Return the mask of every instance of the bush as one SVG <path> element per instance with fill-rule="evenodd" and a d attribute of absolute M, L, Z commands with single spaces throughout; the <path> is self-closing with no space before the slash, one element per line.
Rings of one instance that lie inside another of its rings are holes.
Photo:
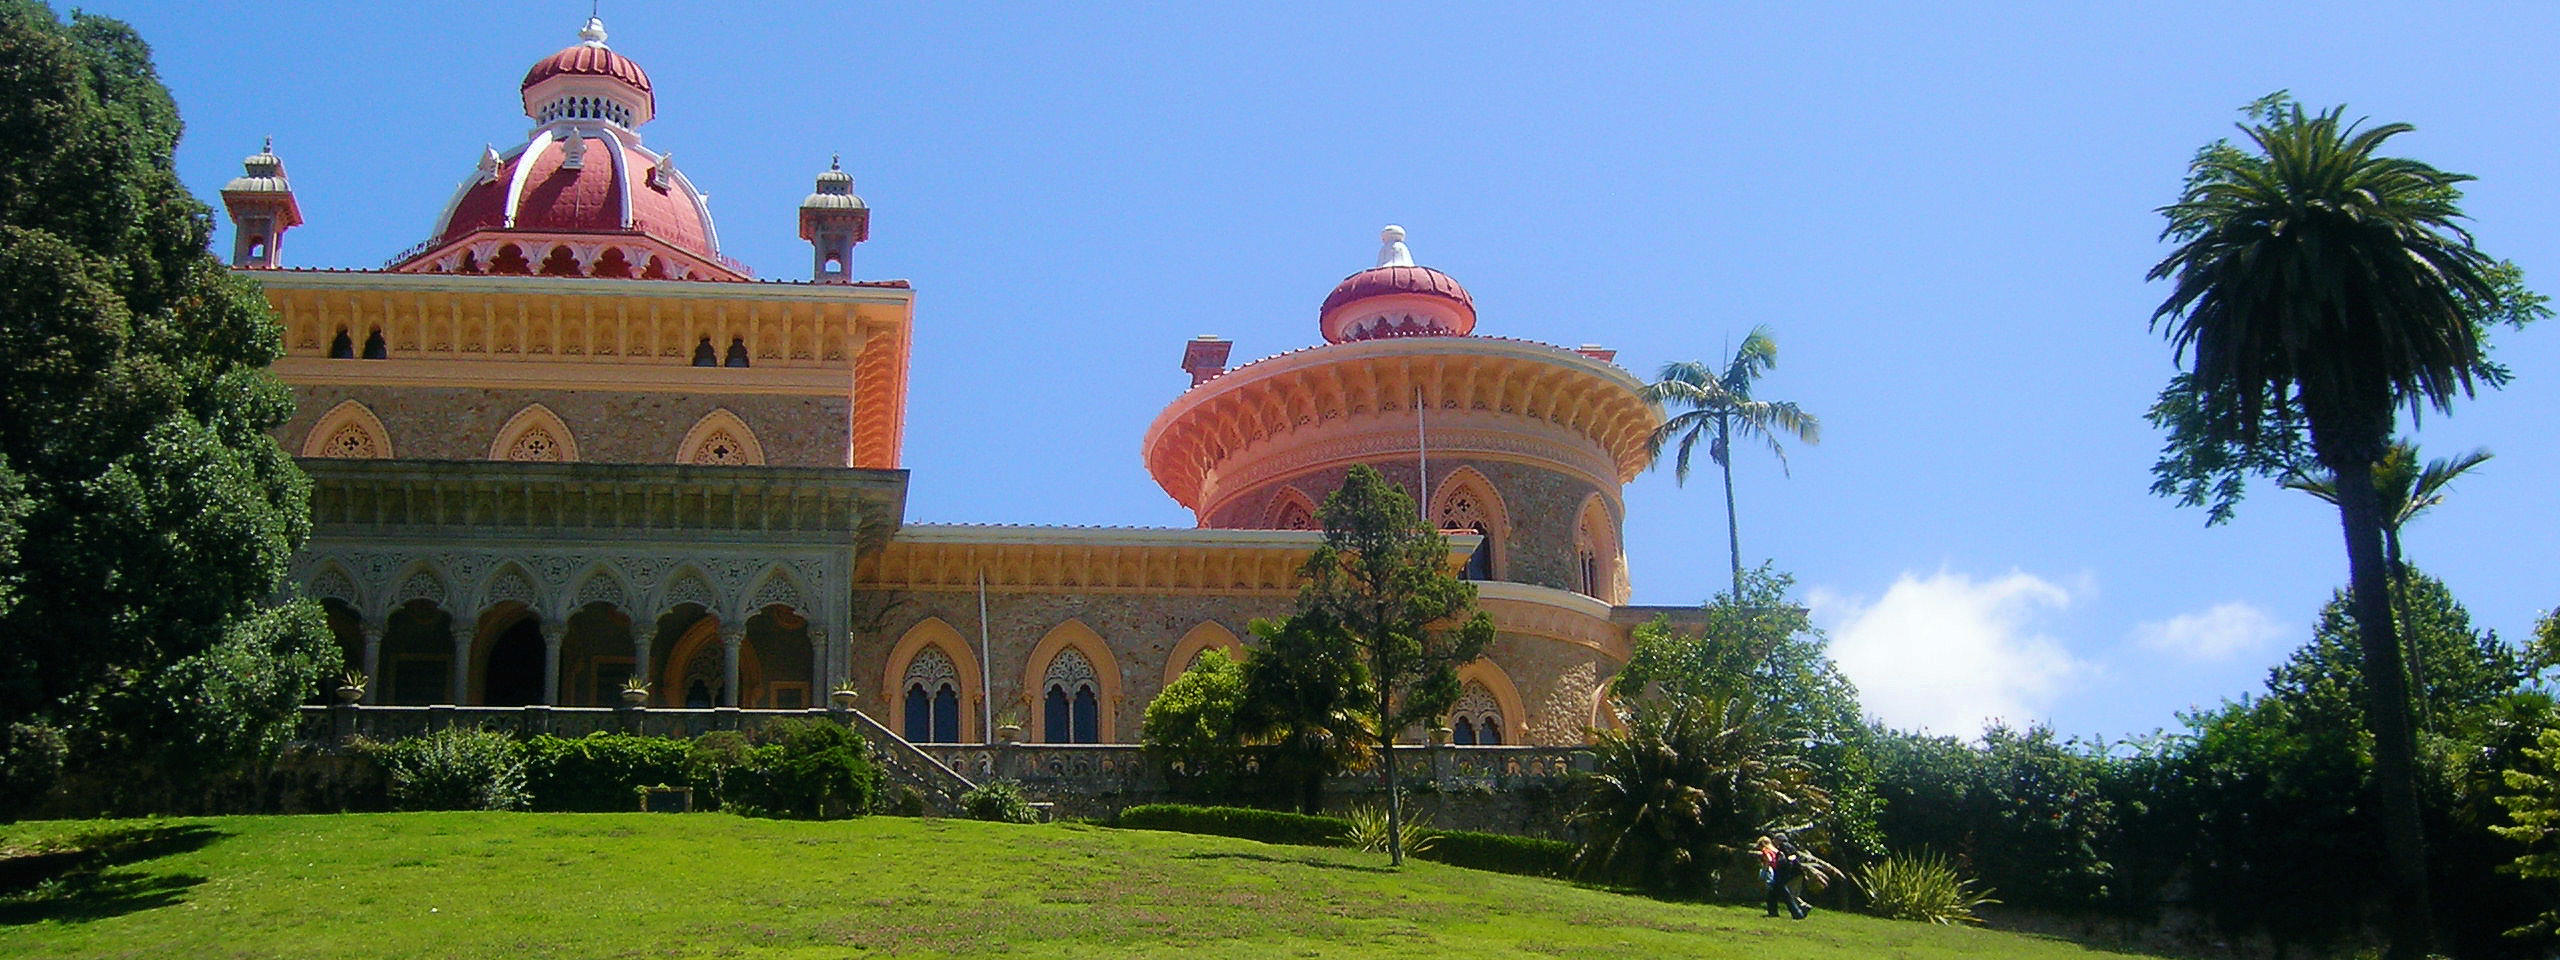
<path fill-rule="evenodd" d="M 1010 780 L 993 780 L 969 791 L 960 798 L 966 816 L 976 820 L 1025 824 L 1038 822 L 1038 813 L 1021 791 L 1019 784 Z"/>
<path fill-rule="evenodd" d="M 1898 854 L 1862 870 L 1855 878 L 1856 885 L 1866 895 L 1872 912 L 1885 918 L 1927 922 L 1945 925 L 1983 922 L 1973 913 L 1976 906 L 2000 902 L 1991 898 L 1989 889 L 1977 893 L 1971 889 L 1973 881 L 1962 877 L 1951 862 L 1938 854 Z"/>
<path fill-rule="evenodd" d="M 754 744 L 742 733 L 735 731 L 715 731 L 698 736 L 689 744 L 685 759 L 685 777 L 696 789 L 697 805 L 702 809 L 720 809 L 727 803 L 731 780 L 741 774 L 750 776 L 755 761 Z"/>
<path fill-rule="evenodd" d="M 883 796 L 879 812 L 893 816 L 910 817 L 926 817 L 929 812 L 928 802 L 923 792 L 912 784 L 901 784 L 893 787 Z"/>
<path fill-rule="evenodd" d="M 1466 868 L 1534 877 L 1569 877 L 1574 874 L 1573 859 L 1577 848 L 1569 841 L 1463 831 L 1442 831 L 1433 833 L 1431 846 L 1413 850 L 1418 858 Z"/>
<path fill-rule="evenodd" d="M 678 739 L 597 733 L 574 739 L 538 735 L 525 742 L 527 790 L 531 809 L 549 811 L 608 812 L 633 809 L 634 788 L 659 784 L 680 785 L 688 783 L 690 743 Z"/>
<path fill-rule="evenodd" d="M 408 810 L 510 810 L 522 807 L 527 799 L 524 747 L 506 734 L 478 729 L 449 729 L 372 748 L 374 757 L 389 774 L 389 793 L 396 806 Z"/>
<path fill-rule="evenodd" d="M 1234 837 L 1270 843 L 1315 846 L 1338 846 L 1351 827 L 1349 821 L 1339 818 L 1246 808 L 1155 804 L 1130 807 L 1121 811 L 1116 825 L 1122 827 Z"/>
<path fill-rule="evenodd" d="M 778 720 L 764 732 L 767 742 L 750 750 L 746 768 L 725 770 L 722 779 L 723 800 L 744 813 L 812 819 L 866 814 L 882 791 L 883 775 L 869 758 L 867 742 L 850 728 L 828 719 Z M 726 740 L 706 746 L 698 742 L 696 752 L 717 755 L 731 745 Z"/>
<path fill-rule="evenodd" d="M 1344 844 L 1371 852 L 1387 853 L 1390 843 L 1390 817 L 1387 807 L 1363 804 L 1354 808 L 1347 819 L 1347 827 L 1341 839 Z M 1403 824 L 1402 838 L 1406 853 L 1418 856 L 1435 847 L 1436 835 L 1429 829 L 1429 815 L 1408 809 Z"/>

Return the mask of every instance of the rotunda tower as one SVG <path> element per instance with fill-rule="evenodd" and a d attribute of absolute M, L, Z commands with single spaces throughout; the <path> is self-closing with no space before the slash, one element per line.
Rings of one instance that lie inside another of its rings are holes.
<path fill-rule="evenodd" d="M 393 272 L 540 275 L 639 279 L 748 280 L 752 271 L 722 255 L 707 197 L 680 172 L 672 156 L 644 147 L 638 128 L 655 117 L 654 88 L 642 67 L 608 47 L 603 21 L 590 17 L 579 33 L 580 41 L 534 63 L 520 82 L 521 108 L 535 124 L 524 143 L 505 151 L 486 146 L 473 172 L 457 188 L 428 239 L 394 261 Z"/>
<path fill-rule="evenodd" d="M 1612 363 L 1614 352 L 1474 335 L 1477 308 L 1464 286 L 1444 272 L 1415 264 L 1400 227 L 1384 228 L 1378 264 L 1341 280 L 1317 311 L 1323 344 L 1224 369 L 1224 342 L 1205 337 L 1188 345 L 1184 365 L 1195 383 L 1155 418 L 1141 445 L 1151 475 L 1206 528 L 1305 529 L 1316 527 L 1316 507 L 1353 464 L 1368 463 L 1415 494 L 1432 520 L 1444 529 L 1481 533 L 1485 543 L 1467 565 L 1470 579 L 1517 582 L 1569 590 L 1619 605 L 1629 593 L 1622 552 L 1623 485 L 1651 460 L 1645 440 L 1661 417 L 1641 396 L 1641 382 Z"/>

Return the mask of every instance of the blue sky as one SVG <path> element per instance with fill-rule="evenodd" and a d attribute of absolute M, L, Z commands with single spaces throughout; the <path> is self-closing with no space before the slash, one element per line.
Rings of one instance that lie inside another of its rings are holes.
<path fill-rule="evenodd" d="M 2174 712 L 2255 690 L 2346 574 L 2335 514 L 2309 498 L 2261 486 L 2227 527 L 2145 492 L 2159 439 L 2140 414 L 2172 371 L 2170 351 L 2145 325 L 2165 289 L 2142 278 L 2162 253 L 2158 216 L 2197 145 L 2230 133 L 2237 107 L 2273 89 L 2419 127 L 2395 151 L 2480 177 L 2466 201 L 2484 250 L 2522 264 L 2533 286 L 2560 292 L 2558 7 L 2523 4 L 2021 4 L 1000 6 L 613 1 L 603 5 L 615 47 L 652 73 L 661 117 L 642 132 L 713 196 L 726 252 L 781 280 L 807 276 L 793 208 L 836 150 L 876 213 L 855 272 L 919 288 L 909 433 L 911 520 L 1189 526 L 1138 462 L 1141 429 L 1183 386 L 1181 342 L 1203 332 L 1232 338 L 1238 361 L 1315 343 L 1315 308 L 1335 281 L 1370 262 L 1381 223 L 1404 224 L 1416 256 L 1471 288 L 1487 334 L 1612 347 L 1641 376 L 1670 360 L 1712 358 L 1756 323 L 1772 326 L 1783 349 L 1764 396 L 1798 401 L 1826 422 L 1821 445 L 1738 462 L 1744 554 L 1794 572 L 1871 709 L 1897 725 L 1970 732 L 1988 714 L 2110 736 L 2172 724 Z M 97 3 L 142 30 L 188 121 L 181 173 L 207 199 L 271 133 L 310 220 L 284 246 L 294 265 L 370 267 L 421 239 L 482 146 L 522 141 L 515 84 L 532 61 L 574 41 L 586 3 Z M 2544 429 L 2560 402 L 2560 321 L 2498 339 L 2519 380 L 2414 434 L 2435 455 L 2486 445 L 2498 455 L 2407 534 L 2412 560 L 2445 578 L 2483 626 L 2517 637 L 2560 599 L 2553 561 L 2560 459 Z M 1629 487 L 1629 550 L 1638 602 L 1696 603 L 1724 582 L 1724 520 L 1711 475 L 1675 487 L 1666 469 Z"/>

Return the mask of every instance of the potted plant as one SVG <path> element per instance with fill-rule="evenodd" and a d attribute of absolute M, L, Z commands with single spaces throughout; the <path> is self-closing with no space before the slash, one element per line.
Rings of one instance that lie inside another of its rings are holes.
<path fill-rule="evenodd" d="M 362 699 L 368 684 L 368 677 L 360 670 L 350 669 L 343 674 L 341 680 L 335 691 L 336 700 L 343 704 L 353 704 Z"/>
<path fill-rule="evenodd" d="M 1448 746 L 1453 736 L 1453 729 L 1446 725 L 1434 725 L 1429 732 L 1429 741 L 1432 746 Z"/>
<path fill-rule="evenodd" d="M 1009 706 L 998 715 L 995 736 L 996 742 L 1002 744 L 1019 743 L 1022 731 L 1022 708 L 1017 704 Z"/>
<path fill-rule="evenodd" d="M 852 680 L 846 679 L 838 682 L 834 685 L 829 695 L 832 704 L 838 711 L 851 711 L 858 697 L 858 691 Z"/>
<path fill-rule="evenodd" d="M 622 685 L 620 694 L 625 708 L 639 708 L 645 705 L 651 690 L 651 685 L 643 678 L 636 676 L 626 679 Z"/>

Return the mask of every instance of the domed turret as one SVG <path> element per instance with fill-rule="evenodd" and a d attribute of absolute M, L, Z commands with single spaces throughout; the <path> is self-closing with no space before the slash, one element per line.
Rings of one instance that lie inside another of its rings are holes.
<path fill-rule="evenodd" d="M 813 192 L 806 197 L 800 207 L 800 236 L 814 245 L 813 280 L 822 283 L 850 283 L 853 247 L 867 239 L 869 211 L 861 198 L 853 194 L 853 177 L 841 170 L 840 156 L 831 159 L 830 169 L 817 175 Z"/>
<path fill-rule="evenodd" d="M 706 199 L 666 156 L 643 147 L 636 127 L 654 118 L 654 91 L 640 65 L 606 47 L 602 20 L 589 18 L 577 43 L 534 64 L 521 85 L 525 113 L 539 122 L 526 143 L 510 151 L 486 150 L 454 196 L 428 242 L 390 268 L 397 272 L 528 274 L 646 279 L 745 280 L 751 274 L 722 255 Z"/>
<path fill-rule="evenodd" d="M 1453 278 L 1432 268 L 1416 266 L 1404 242 L 1405 230 L 1392 224 L 1381 230 L 1382 245 L 1377 266 L 1348 276 L 1331 292 L 1320 309 L 1320 329 L 1326 340 L 1333 343 L 1401 336 L 1464 336 L 1473 330 L 1477 316 L 1470 294 Z"/>
<path fill-rule="evenodd" d="M 228 182 L 220 191 L 226 211 L 234 225 L 235 246 L 232 264 L 237 267 L 275 269 L 281 265 L 280 248 L 283 232 L 304 222 L 280 158 L 272 152 L 272 138 L 268 138 L 260 152 L 244 159 L 244 174 Z"/>

